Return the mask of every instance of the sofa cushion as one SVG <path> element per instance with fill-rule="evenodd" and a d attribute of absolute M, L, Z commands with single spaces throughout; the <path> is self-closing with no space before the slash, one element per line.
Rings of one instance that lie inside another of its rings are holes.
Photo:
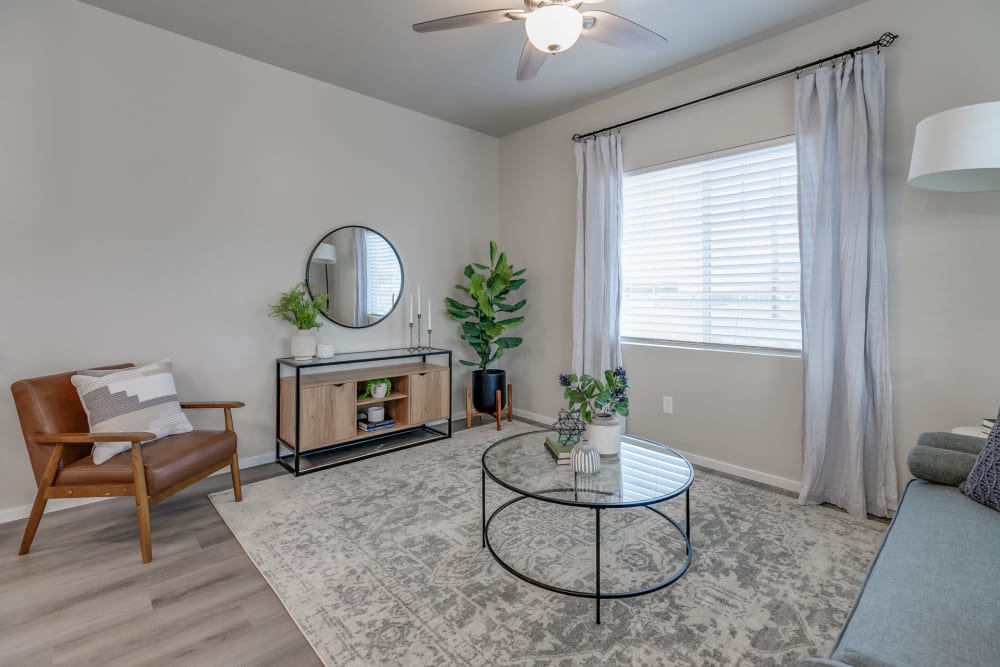
<path fill-rule="evenodd" d="M 910 483 L 884 542 L 830 658 L 857 666 L 901 665 L 919 667 L 1000 665 L 1000 584 L 1000 577 L 992 576 L 1000 548 L 1000 513 L 971 501 L 956 488 L 916 480 Z"/>
<path fill-rule="evenodd" d="M 968 477 L 976 462 L 977 456 L 969 453 L 936 447 L 918 445 L 913 448 L 908 456 L 907 463 L 909 471 L 914 477 L 936 483 L 957 487 Z"/>
<path fill-rule="evenodd" d="M 203 431 L 199 430 L 171 436 L 142 445 L 147 491 L 151 496 L 213 465 L 229 461 L 236 450 L 237 441 L 236 434 L 230 431 Z M 62 468 L 55 481 L 55 486 L 106 484 L 131 484 L 133 480 L 131 452 L 124 452 L 114 456 L 103 464 L 95 465 L 91 456 L 77 460 Z"/>
<path fill-rule="evenodd" d="M 961 487 L 962 491 L 971 499 L 995 510 L 1000 511 L 1000 422 L 996 422 L 993 427 L 970 473 Z"/>

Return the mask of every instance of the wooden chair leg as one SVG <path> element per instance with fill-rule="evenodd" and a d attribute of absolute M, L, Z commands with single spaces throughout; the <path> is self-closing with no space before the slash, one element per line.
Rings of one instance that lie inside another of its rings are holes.
<path fill-rule="evenodd" d="M 242 502 L 242 494 L 238 458 L 236 453 L 234 453 L 230 465 L 234 497 L 236 502 Z"/>
<path fill-rule="evenodd" d="M 508 423 L 512 423 L 513 400 L 512 385 L 508 383 L 507 388 L 507 413 Z"/>
<path fill-rule="evenodd" d="M 471 396 L 471 388 L 467 387 L 466 394 L 466 404 L 467 408 L 466 412 L 467 416 L 467 429 L 472 429 L 473 410 Z"/>
<path fill-rule="evenodd" d="M 38 490 L 29 515 L 20 547 L 19 551 L 19 555 L 24 555 L 28 553 L 32 543 L 47 503 L 47 499 L 45 495 L 47 487 L 40 486 Z"/>
<path fill-rule="evenodd" d="M 52 484 L 58 471 L 64 447 L 62 444 L 56 444 L 53 449 L 39 484 L 35 499 L 26 525 L 19 551 L 19 555 L 25 555 L 29 551 L 47 503 L 47 491 Z"/>
<path fill-rule="evenodd" d="M 498 388 L 495 395 L 496 403 L 495 402 L 496 408 L 496 417 L 497 429 L 498 431 L 502 430 L 502 414 L 503 410 L 502 401 L 502 391 Z"/>
<path fill-rule="evenodd" d="M 149 502 L 140 447 L 140 443 L 134 442 L 132 446 L 132 458 L 136 505 L 136 511 L 142 560 L 144 564 L 152 561 L 151 529 L 149 511 Z"/>

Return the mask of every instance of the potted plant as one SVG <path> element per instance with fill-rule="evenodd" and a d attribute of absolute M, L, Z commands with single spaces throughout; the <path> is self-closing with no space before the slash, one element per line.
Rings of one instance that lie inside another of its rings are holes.
<path fill-rule="evenodd" d="M 506 371 L 489 367 L 502 357 L 505 351 L 520 346 L 524 339 L 504 334 L 523 323 L 524 316 L 511 316 L 524 307 L 527 301 L 523 299 L 515 303 L 508 303 L 508 297 L 525 284 L 526 280 L 521 277 L 527 269 L 516 270 L 507 260 L 506 253 L 498 251 L 497 243 L 490 241 L 490 266 L 476 263 L 464 267 L 465 285 L 459 284 L 455 287 L 464 293 L 472 304 L 468 304 L 452 298 L 446 298 L 448 316 L 463 323 L 461 338 L 469 343 L 478 357 L 477 361 L 461 360 L 462 364 L 478 368 L 473 373 L 473 403 L 477 411 L 493 414 L 507 405 Z M 501 405 L 496 406 L 496 392 L 501 390 Z"/>
<path fill-rule="evenodd" d="M 588 425 L 588 438 L 602 456 L 616 455 L 620 449 L 621 424 L 617 416 L 627 416 L 629 412 L 628 393 L 630 386 L 624 368 L 618 367 L 613 370 L 606 370 L 603 375 L 603 381 L 590 375 L 563 374 L 559 376 L 560 385 L 564 387 L 564 396 L 567 400 L 571 411 L 576 412 Z"/>
<path fill-rule="evenodd" d="M 291 338 L 291 356 L 297 360 L 307 360 L 316 355 L 316 340 L 311 330 L 320 328 L 319 315 L 327 297 L 323 295 L 309 296 L 306 284 L 304 280 L 282 294 L 277 304 L 269 305 L 271 317 L 279 318 L 291 323 L 297 327 L 297 333 Z"/>

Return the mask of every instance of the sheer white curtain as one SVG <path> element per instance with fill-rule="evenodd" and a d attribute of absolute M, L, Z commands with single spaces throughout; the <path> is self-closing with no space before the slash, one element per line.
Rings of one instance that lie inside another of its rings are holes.
<path fill-rule="evenodd" d="M 621 296 L 621 259 L 623 180 L 621 137 L 619 131 L 586 139 L 575 144 L 578 185 L 576 254 L 573 296 L 573 345 L 572 366 L 574 372 L 596 375 L 621 364 L 619 325 Z"/>
<path fill-rule="evenodd" d="M 894 451 L 888 341 L 883 157 L 884 135 L 884 59 L 879 54 L 865 54 L 833 67 L 825 67 L 796 81 L 796 118 L 798 146 L 802 284 L 802 353 L 804 372 L 803 453 L 804 466 L 800 502 L 810 504 L 828 502 L 849 510 L 850 514 L 888 516 L 899 504 Z"/>

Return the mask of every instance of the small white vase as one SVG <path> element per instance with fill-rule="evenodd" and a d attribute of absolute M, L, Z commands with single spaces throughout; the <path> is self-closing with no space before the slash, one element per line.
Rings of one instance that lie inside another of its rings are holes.
<path fill-rule="evenodd" d="M 571 449 L 571 465 L 573 472 L 583 474 L 593 474 L 598 472 L 600 467 L 600 455 L 591 443 L 587 441 L 581 441 Z"/>
<path fill-rule="evenodd" d="M 299 330 L 291 337 L 291 355 L 296 360 L 308 360 L 315 356 L 316 350 L 316 341 L 315 337 L 310 330 Z"/>
<path fill-rule="evenodd" d="M 382 398 L 386 396 L 388 388 L 386 384 L 379 384 L 374 387 L 372 391 L 372 396 L 375 398 Z"/>
<path fill-rule="evenodd" d="M 604 417 L 595 415 L 588 427 L 588 438 L 601 456 L 614 456 L 620 453 L 621 439 L 621 424 L 616 416 Z"/>

